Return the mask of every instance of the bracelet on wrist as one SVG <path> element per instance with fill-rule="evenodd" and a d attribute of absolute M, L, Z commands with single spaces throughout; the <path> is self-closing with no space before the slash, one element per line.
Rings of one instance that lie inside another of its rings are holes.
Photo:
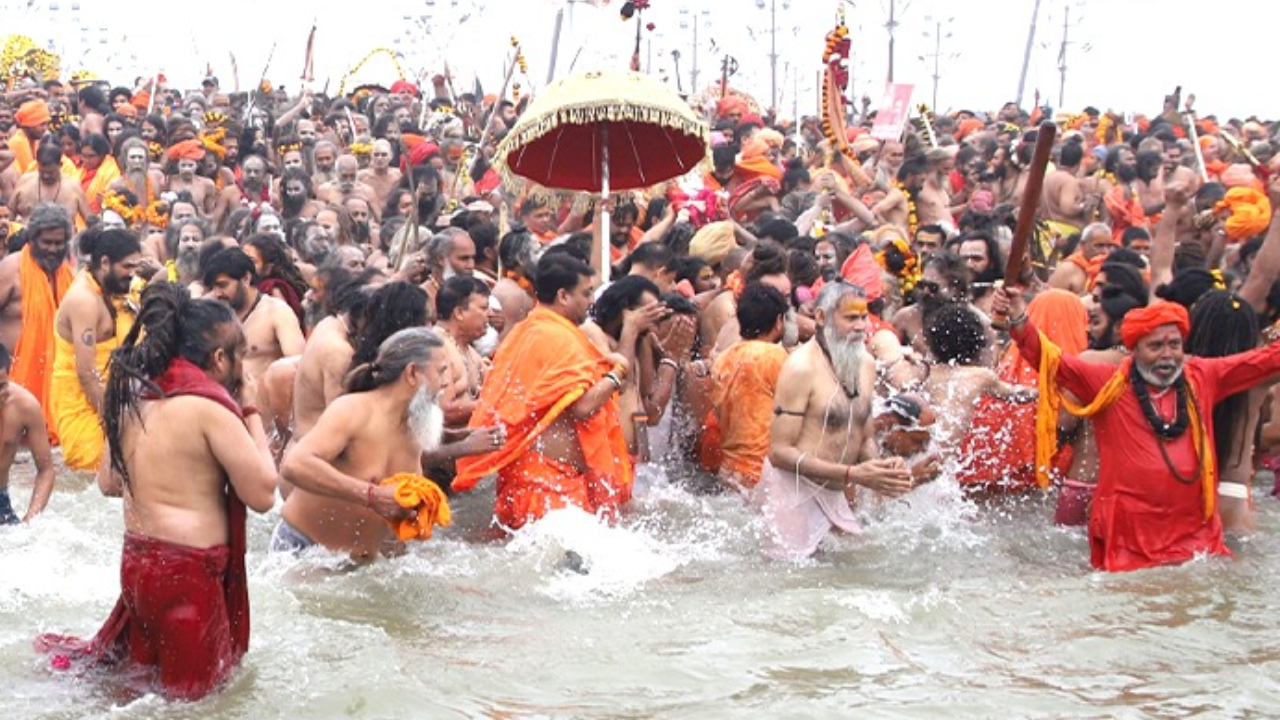
<path fill-rule="evenodd" d="M 678 362 L 670 358 L 662 358 L 659 362 L 660 367 L 663 366 L 667 366 L 679 372 L 680 367 Z"/>
<path fill-rule="evenodd" d="M 614 372 L 610 371 L 604 375 L 604 379 L 608 380 L 615 386 L 615 390 L 620 392 L 622 389 L 622 383 L 619 377 Z"/>
<path fill-rule="evenodd" d="M 1025 311 L 1022 314 L 1015 318 L 1010 319 L 1008 323 L 1009 327 L 1020 327 L 1026 324 L 1028 317 Z"/>

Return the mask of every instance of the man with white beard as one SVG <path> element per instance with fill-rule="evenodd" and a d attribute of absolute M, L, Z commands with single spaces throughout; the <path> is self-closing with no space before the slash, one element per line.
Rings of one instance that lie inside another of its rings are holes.
<path fill-rule="evenodd" d="M 193 217 L 176 223 L 169 223 L 164 236 L 168 254 L 173 266 L 167 278 L 186 287 L 200 278 L 199 256 L 202 243 L 211 233 L 207 223 L 203 219 Z"/>
<path fill-rule="evenodd" d="M 416 327 L 398 331 L 381 344 L 376 360 L 353 367 L 346 379 L 346 393 L 328 406 L 312 430 L 285 454 L 280 475 L 295 486 L 284 506 L 270 545 L 273 552 L 296 552 L 315 545 L 350 553 L 354 560 L 367 560 L 394 541 L 387 520 L 407 517 L 413 512 L 396 503 L 393 487 L 378 485 L 381 480 L 400 473 L 423 474 L 421 454 L 439 446 L 445 417 L 437 401 L 448 364 L 441 339 L 428 329 Z"/>
<path fill-rule="evenodd" d="M 442 284 L 450 278 L 460 275 L 473 276 L 475 265 L 475 244 L 466 232 L 458 228 L 449 227 L 434 235 L 427 244 L 426 252 L 429 275 L 422 288 L 429 294 L 431 308 L 435 306 L 435 299 Z"/>
<path fill-rule="evenodd" d="M 876 372 L 874 361 L 865 349 L 865 339 L 869 328 L 866 295 L 860 287 L 839 280 L 824 287 L 815 304 L 816 335 L 792 353 L 783 366 L 777 382 L 769 454 L 753 496 L 771 530 L 766 542 L 769 555 L 793 559 L 809 557 L 832 528 L 855 533 L 858 527 L 851 508 L 858 485 L 892 498 L 908 492 L 913 485 L 910 471 L 901 458 L 880 459 L 871 414 Z"/>

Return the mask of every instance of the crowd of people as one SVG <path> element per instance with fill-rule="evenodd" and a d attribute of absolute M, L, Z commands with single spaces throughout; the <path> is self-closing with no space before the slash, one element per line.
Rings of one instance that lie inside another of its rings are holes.
<path fill-rule="evenodd" d="M 761 514 L 769 555 L 809 557 L 833 531 L 855 532 L 881 505 L 941 476 L 975 495 L 1055 491 L 1057 524 L 1085 526 L 1094 567 L 1117 572 L 1227 553 L 1223 533 L 1249 529 L 1250 485 L 1280 436 L 1265 381 L 1280 372 L 1280 348 L 1262 343 L 1280 312 L 1280 226 L 1270 212 L 1280 193 L 1269 125 L 1193 116 L 1174 95 L 1152 119 L 1086 110 L 1077 115 L 1016 107 L 924 118 L 893 142 L 871 138 L 874 114 L 854 118 L 846 138 L 826 138 L 818 120 L 767 120 L 739 95 L 700 109 L 711 129 L 708 166 L 676 180 L 603 199 L 501 182 L 491 160 L 528 98 L 452 96 L 443 78 L 425 92 L 405 81 L 333 98 L 275 92 L 223 93 L 213 77 L 185 96 L 148 77 L 133 87 L 22 81 L 0 97 L 0 237 L 0 433 L 0 519 L 27 522 L 45 510 L 56 484 L 54 446 L 68 470 L 94 472 L 104 494 L 123 497 L 125 531 L 120 603 L 96 638 L 41 637 L 59 667 L 122 660 L 153 666 L 162 693 L 196 699 L 220 685 L 249 645 L 244 515 L 281 506 L 270 552 L 298 553 L 317 546 L 366 562 L 450 522 L 446 497 L 496 479 L 493 526 L 510 533 L 558 509 L 576 507 L 609 520 L 624 512 L 638 475 L 656 467 L 694 491 L 735 494 Z M 1040 198 L 1023 198 L 1041 119 L 1060 126 Z M 19 445 L 29 448 L 37 474 L 22 517 L 11 508 L 6 482 Z M 1006 273 L 1018 208 L 1028 199 L 1040 219 L 1018 272 Z"/>

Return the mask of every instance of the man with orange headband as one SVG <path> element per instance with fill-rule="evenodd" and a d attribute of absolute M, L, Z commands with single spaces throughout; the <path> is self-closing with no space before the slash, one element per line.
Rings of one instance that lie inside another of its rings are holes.
<path fill-rule="evenodd" d="M 1280 373 L 1280 344 L 1218 358 L 1185 357 L 1183 346 L 1191 325 L 1184 307 L 1164 301 L 1127 312 L 1122 329 L 1123 344 L 1132 354 L 1118 366 L 1092 363 L 1063 354 L 1027 320 L 1021 291 L 1010 287 L 996 299 L 995 314 L 1010 318 L 1010 332 L 1026 359 L 1039 370 L 1041 408 L 1052 421 L 1058 404 L 1078 416 L 1091 417 L 1095 428 L 1100 469 L 1088 527 L 1093 567 L 1110 571 L 1125 571 L 1183 562 L 1201 553 L 1231 555 L 1224 543 L 1216 500 L 1219 492 L 1212 409 L 1221 400 Z M 1037 428 L 1037 465 L 1043 467 L 1055 441 L 1056 421 Z M 1063 389 L 1081 400 L 1079 407 L 1062 395 Z"/>
<path fill-rule="evenodd" d="M 167 176 L 166 190 L 174 193 L 189 192 L 197 208 L 205 214 L 212 209 L 217 198 L 218 192 L 214 181 L 197 173 L 200 163 L 205 157 L 207 152 L 203 143 L 195 138 L 174 143 L 166 152 L 168 163 L 166 168 Z"/>
<path fill-rule="evenodd" d="M 8 141 L 9 150 L 15 154 L 14 163 L 19 173 L 23 174 L 36 168 L 35 149 L 42 137 L 48 132 L 51 116 L 48 106 L 43 100 L 31 100 L 22 104 L 14 114 L 14 119 L 19 131 L 13 134 Z"/>
<path fill-rule="evenodd" d="M 573 506 L 610 518 L 631 498 L 633 470 L 620 417 L 619 397 L 630 365 L 619 353 L 603 354 L 579 327 L 586 319 L 594 297 L 593 270 L 583 262 L 563 253 L 544 256 L 539 262 L 534 282 L 538 304 L 502 341 L 469 423 L 472 428 L 500 426 L 507 437 L 491 453 L 458 459 L 454 491 L 469 491 L 484 477 L 497 473 L 495 519 L 502 528 L 514 530 L 541 518 L 549 511 Z"/>

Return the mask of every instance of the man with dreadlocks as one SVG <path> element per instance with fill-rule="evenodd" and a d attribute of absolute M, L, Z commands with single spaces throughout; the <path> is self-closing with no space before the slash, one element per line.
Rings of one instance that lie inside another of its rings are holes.
<path fill-rule="evenodd" d="M 212 300 L 193 300 L 176 284 L 154 283 L 145 290 L 136 324 L 113 355 L 103 402 L 103 422 L 110 453 L 99 472 L 99 485 L 107 495 L 123 495 L 125 532 L 121 572 L 121 596 L 105 625 L 92 640 L 47 635 L 37 639 L 37 648 L 54 654 L 54 667 L 127 663 L 151 670 L 162 696 L 194 701 L 219 687 L 248 648 L 249 608 L 244 562 L 246 506 L 263 513 L 273 506 L 276 471 L 258 411 L 239 402 L 247 389 L 241 381 L 246 339 L 229 306 Z"/>
<path fill-rule="evenodd" d="M 1208 414 L 1219 402 L 1280 373 L 1280 344 L 1216 358 L 1184 357 L 1184 343 L 1191 328 L 1188 313 L 1181 305 L 1162 301 L 1126 313 L 1120 333 L 1130 354 L 1116 367 L 1065 356 L 1027 320 L 1020 291 L 1012 287 L 996 297 L 995 314 L 1010 318 L 1011 335 L 1028 361 L 1039 368 L 1041 412 L 1052 418 L 1058 403 L 1076 415 L 1091 417 L 1096 428 L 1100 470 L 1088 527 L 1093 567 L 1110 571 L 1125 571 L 1183 562 L 1200 553 L 1227 555 L 1216 500 L 1219 491 L 1213 418 Z M 1056 440 L 1056 422 L 1037 427 L 1037 466 L 1048 465 L 1040 447 L 1052 448 Z M 1062 396 L 1060 388 L 1079 398 L 1079 405 Z"/>

